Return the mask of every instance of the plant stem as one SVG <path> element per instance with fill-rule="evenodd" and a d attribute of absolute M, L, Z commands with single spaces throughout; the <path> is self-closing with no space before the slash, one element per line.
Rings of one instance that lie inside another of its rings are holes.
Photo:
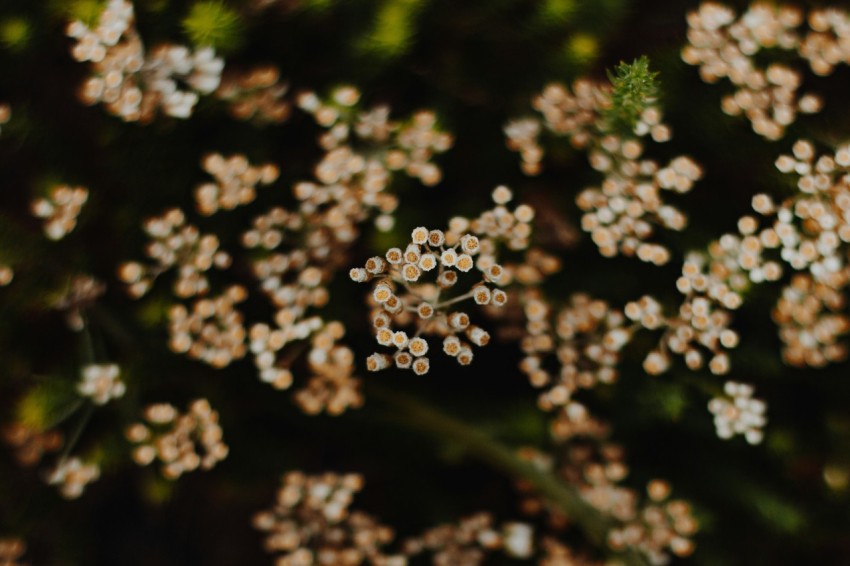
<path fill-rule="evenodd" d="M 583 531 L 587 538 L 599 548 L 607 549 L 607 534 L 610 528 L 618 524 L 614 519 L 607 517 L 581 498 L 576 489 L 552 474 L 537 468 L 530 463 L 519 458 L 514 450 L 469 424 L 441 412 L 417 398 L 381 387 L 373 382 L 369 386 L 369 396 L 394 407 L 392 418 L 410 427 L 441 439 L 449 438 L 463 446 L 469 453 L 502 472 L 516 479 L 520 479 L 534 486 L 539 495 L 558 507 Z M 616 554 L 616 558 L 629 565 L 646 565 L 647 561 L 636 550 Z"/>

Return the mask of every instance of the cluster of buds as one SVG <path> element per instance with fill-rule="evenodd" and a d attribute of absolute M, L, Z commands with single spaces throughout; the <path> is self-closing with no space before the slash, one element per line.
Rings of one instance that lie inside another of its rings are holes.
<path fill-rule="evenodd" d="M 677 557 L 683 558 L 691 555 L 696 548 L 690 537 L 696 533 L 698 524 L 692 515 L 690 505 L 683 500 L 668 500 L 671 488 L 668 482 L 656 479 L 649 482 L 647 486 L 649 501 L 640 507 L 634 517 L 619 527 L 608 532 L 608 543 L 613 549 L 620 550 L 630 547 L 644 555 L 652 565 L 665 565 L 670 561 L 670 552 Z"/>
<path fill-rule="evenodd" d="M 539 174 L 544 151 L 538 140 L 544 127 L 555 135 L 568 137 L 573 148 L 587 151 L 590 165 L 605 176 L 601 186 L 588 188 L 577 196 L 576 203 L 583 212 L 582 228 L 589 233 L 603 255 L 610 257 L 620 253 L 659 265 L 668 262 L 671 254 L 664 246 L 648 241 L 657 226 L 679 231 L 686 226 L 686 218 L 682 212 L 663 201 L 661 192 L 667 189 L 681 194 L 689 191 L 702 174 L 700 167 L 686 156 L 675 157 L 665 168 L 654 161 L 642 158 L 644 146 L 639 138 L 648 135 L 656 142 L 667 142 L 671 136 L 669 127 L 662 123 L 660 110 L 652 106 L 644 110 L 631 135 L 625 136 L 615 134 L 605 113 L 611 106 L 611 86 L 579 79 L 571 89 L 559 84 L 548 85 L 533 101 L 533 107 L 542 114 L 542 119 L 528 118 L 508 123 L 505 128 L 508 148 L 520 152 L 523 170 L 528 174 Z"/>
<path fill-rule="evenodd" d="M 324 411 L 332 415 L 339 415 L 349 408 L 361 407 L 364 401 L 360 388 L 360 380 L 354 377 L 354 355 L 351 349 L 338 343 L 345 333 L 345 327 L 336 321 L 325 324 L 322 329 L 313 335 L 310 349 L 307 355 L 307 362 L 310 374 L 306 384 L 294 394 L 295 403 L 307 414 L 317 414 Z"/>
<path fill-rule="evenodd" d="M 140 298 L 148 292 L 155 278 L 173 267 L 177 267 L 178 277 L 173 289 L 177 296 L 183 298 L 204 294 L 209 291 L 209 283 L 204 273 L 214 266 L 222 270 L 230 265 L 231 259 L 227 253 L 219 249 L 219 239 L 214 235 L 208 234 L 202 235 L 195 226 L 187 224 L 185 214 L 179 209 L 173 208 L 164 212 L 161 216 L 148 219 L 144 224 L 144 231 L 153 239 L 146 248 L 146 255 L 156 264 L 149 267 L 137 262 L 126 262 L 119 267 L 119 278 L 129 286 L 128 291 L 133 298 Z"/>
<path fill-rule="evenodd" d="M 601 111 L 611 106 L 610 85 L 597 83 L 583 78 L 573 82 L 572 88 L 555 83 L 546 86 L 543 91 L 532 99 L 532 107 L 543 115 L 543 121 L 536 118 L 527 118 L 511 121 L 504 128 L 508 148 L 521 154 L 523 172 L 531 176 L 540 173 L 544 150 L 538 141 L 544 125 L 556 135 L 565 136 L 569 139 L 571 146 L 577 149 L 584 149 L 591 145 L 598 132 Z"/>
<path fill-rule="evenodd" d="M 244 357 L 247 349 L 245 343 L 247 333 L 243 323 L 244 316 L 234 306 L 247 298 L 247 292 L 243 286 L 236 285 L 229 287 L 221 296 L 200 299 L 194 302 L 191 313 L 183 304 L 173 305 L 168 311 L 170 337 L 169 348 L 176 353 L 184 353 L 189 357 L 203 362 L 217 368 L 225 367 L 233 361 Z"/>
<path fill-rule="evenodd" d="M 504 284 L 506 272 L 494 259 L 492 240 L 482 240 L 470 233 L 459 236 L 456 230 L 443 231 L 417 227 L 412 231 L 411 241 L 404 250 L 391 247 L 383 257 L 376 256 L 369 259 L 363 268 L 353 268 L 349 276 L 356 282 L 373 281 L 372 301 L 378 307 L 373 311 L 372 318 L 378 344 L 396 349 L 394 355 L 375 353 L 366 360 L 369 371 L 378 371 L 394 365 L 402 369 L 412 369 L 418 376 L 427 373 L 430 367 L 428 353 L 431 347 L 422 334 L 436 334 L 443 337 L 442 350 L 463 365 L 471 363 L 473 356 L 471 345 L 484 346 L 490 342 L 490 334 L 480 327 L 472 324 L 468 315 L 455 307 L 459 302 L 471 299 L 478 305 L 503 306 L 507 301 L 507 294 L 497 287 Z M 447 299 L 444 294 L 456 285 L 460 274 L 471 272 L 476 267 L 483 277 L 467 292 Z M 399 327 L 413 325 L 418 330 L 411 336 Z M 421 280 L 432 272 L 436 274 L 434 283 L 427 283 Z M 455 224 L 465 224 L 466 219 L 456 219 Z"/>
<path fill-rule="evenodd" d="M 743 435 L 749 444 L 759 444 L 763 438 L 763 428 L 767 421 L 765 416 L 766 406 L 764 401 L 752 397 L 754 389 L 751 385 L 730 381 L 725 383 L 723 396 L 713 398 L 708 405 L 708 409 L 714 416 L 714 422 L 718 438 L 729 439 L 736 435 Z"/>
<path fill-rule="evenodd" d="M 63 444 L 63 437 L 60 431 L 54 430 L 42 431 L 31 428 L 21 423 L 13 422 L 3 427 L 0 433 L 4 442 L 14 450 L 14 457 L 18 464 L 25 467 L 30 467 L 36 465 L 46 453 L 54 452 L 60 449 Z"/>
<path fill-rule="evenodd" d="M 704 349 L 711 355 L 708 365 L 710 372 L 716 375 L 724 375 L 730 371 L 730 359 L 724 348 L 733 348 L 738 344 L 739 338 L 736 332 L 728 328 L 732 318 L 727 310 L 718 307 L 704 296 L 690 296 L 682 303 L 676 316 L 665 317 L 661 306 L 652 296 L 645 296 L 638 300 L 628 303 L 624 310 L 626 317 L 649 330 L 664 329 L 659 347 L 651 351 L 644 360 L 643 367 L 649 375 L 658 375 L 668 370 L 671 363 L 670 353 L 681 355 L 689 368 L 693 370 L 701 369 L 705 362 Z"/>
<path fill-rule="evenodd" d="M 541 295 L 527 294 L 523 299 L 526 322 L 526 334 L 520 343 L 525 355 L 519 367 L 534 386 L 548 388 L 539 396 L 538 403 L 543 410 L 552 410 L 570 404 L 574 391 L 594 387 L 599 383 L 610 384 L 616 380 L 621 349 L 630 341 L 632 333 L 625 325 L 626 319 L 620 311 L 613 309 L 605 302 L 580 293 L 570 297 L 569 304 L 558 313 L 553 329 L 550 319 L 551 309 Z M 556 373 L 546 368 L 545 357 L 553 353 L 556 357 L 559 369 Z"/>
<path fill-rule="evenodd" d="M 85 463 L 80 459 L 76 457 L 70 458 L 63 458 L 53 471 L 51 471 L 47 477 L 47 482 L 51 485 L 58 485 L 60 494 L 67 499 L 76 499 L 80 497 L 88 484 L 98 479 L 100 475 L 100 467 L 95 463 Z"/>
<path fill-rule="evenodd" d="M 60 185 L 53 188 L 47 198 L 40 198 L 31 202 L 31 210 L 34 216 L 44 219 L 44 231 L 46 236 L 53 240 L 59 240 L 72 231 L 76 226 L 78 217 L 89 196 L 89 191 L 83 187 L 72 187 L 65 185 Z"/>
<path fill-rule="evenodd" d="M 69 23 L 67 35 L 76 40 L 71 52 L 74 59 L 80 62 L 91 62 L 92 74 L 83 84 L 80 94 L 83 102 L 90 105 L 104 103 L 108 111 L 126 121 L 151 121 L 159 107 L 170 117 L 189 118 L 200 94 L 210 94 L 218 88 L 224 61 L 216 57 L 213 48 L 203 48 L 193 53 L 187 47 L 167 44 L 157 46 L 148 53 L 135 28 L 133 4 L 125 0 L 109 0 L 100 15 L 97 26 L 92 30 L 80 20 Z"/>
<path fill-rule="evenodd" d="M 21 538 L 4 537 L 0 539 L 0 566 L 25 566 L 27 565 L 19 561 L 26 551 L 26 545 Z"/>
<path fill-rule="evenodd" d="M 502 550 L 509 556 L 520 559 L 529 559 L 534 552 L 534 530 L 529 524 L 515 522 L 505 523 L 500 527 L 494 524 L 494 520 L 491 514 L 482 512 L 460 520 L 457 524 L 446 524 L 428 529 L 419 537 L 405 541 L 404 550 L 405 555 L 414 556 L 426 551 L 432 555 L 432 563 L 436 566 L 477 566 L 484 563 L 487 553 Z"/>
<path fill-rule="evenodd" d="M 682 58 L 686 63 L 699 66 L 701 79 L 711 84 L 726 77 L 735 87 L 735 92 L 722 100 L 722 110 L 732 116 L 744 115 L 751 123 L 754 131 L 767 139 L 776 140 L 783 136 L 786 128 L 795 121 L 798 113 L 817 113 L 822 107 L 822 100 L 814 94 L 797 95 L 803 79 L 799 71 L 780 63 L 771 64 L 765 69 L 758 68 L 753 58 L 763 49 L 778 49 L 795 52 L 809 60 L 813 72 L 823 75 L 831 72 L 833 65 L 850 59 L 838 32 L 847 33 L 848 27 L 840 21 L 841 17 L 831 17 L 833 11 L 814 10 L 809 19 L 813 31 L 802 40 L 797 30 L 805 18 L 800 8 L 785 5 L 777 6 L 761 3 L 754 4 L 739 18 L 730 7 L 708 1 L 687 16 L 689 45 L 682 50 Z"/>
<path fill-rule="evenodd" d="M 603 256 L 612 257 L 620 253 L 627 256 L 635 255 L 642 261 L 660 265 L 669 262 L 670 253 L 663 245 L 647 242 L 654 232 L 654 225 L 681 232 L 685 228 L 687 221 L 683 213 L 662 200 L 661 190 L 669 190 L 679 193 L 687 193 L 702 175 L 700 167 L 688 157 L 680 156 L 661 169 L 655 161 L 640 158 L 644 148 L 639 140 L 624 140 L 612 134 L 602 138 L 599 148 L 591 152 L 590 162 L 593 167 L 605 175 L 602 185 L 585 189 L 576 198 L 577 205 L 585 213 L 582 218 L 582 228 L 589 233 Z"/>
<path fill-rule="evenodd" d="M 407 122 L 390 121 L 390 107 L 380 106 L 367 111 L 359 108 L 360 92 L 352 86 L 343 86 L 332 92 L 329 100 L 323 101 L 313 92 L 302 93 L 297 100 L 298 106 L 313 115 L 318 124 L 329 130 L 320 139 L 321 146 L 329 152 L 324 160 L 317 168 L 317 178 L 327 183 L 333 183 L 338 179 L 357 174 L 375 177 L 387 176 L 390 171 L 404 171 L 410 176 L 429 186 L 439 183 L 442 171 L 432 161 L 434 155 L 444 152 L 450 148 L 453 142 L 452 136 L 439 130 L 435 113 L 428 111 L 419 111 Z M 377 144 L 384 150 L 369 158 L 358 153 L 356 143 Z"/>
<path fill-rule="evenodd" d="M 215 183 L 203 183 L 195 189 L 196 206 L 201 215 L 209 216 L 220 210 L 231 210 L 239 206 L 247 205 L 255 200 L 257 186 L 264 186 L 272 183 L 280 176 L 278 167 L 270 163 L 259 166 L 252 166 L 244 155 L 234 155 L 227 158 L 219 154 L 211 154 L 204 157 L 202 164 L 204 170 L 214 177 Z"/>
<path fill-rule="evenodd" d="M 840 362 L 847 358 L 848 350 L 847 345 L 839 342 L 839 338 L 850 332 L 850 317 L 841 312 L 846 306 L 846 298 L 843 291 L 850 282 L 850 269 L 846 269 L 841 273 L 840 282 L 833 278 L 831 284 L 815 281 L 809 274 L 797 274 L 783 290 L 773 312 L 773 318 L 779 327 L 779 335 L 784 345 L 783 352 L 783 359 L 787 364 L 797 367 L 821 367 L 829 363 Z"/>
<path fill-rule="evenodd" d="M 290 103 L 283 98 L 288 90 L 288 86 L 285 82 L 281 82 L 279 70 L 271 65 L 264 65 L 245 70 L 226 72 L 216 93 L 216 97 L 229 103 L 230 114 L 236 119 L 246 121 L 250 120 L 262 124 L 279 124 L 285 121 L 290 113 Z"/>
<path fill-rule="evenodd" d="M 174 406 L 165 403 L 150 405 L 143 411 L 146 423 L 135 423 L 127 429 L 126 436 L 130 442 L 138 445 L 133 452 L 133 458 L 136 463 L 143 466 L 150 464 L 158 458 L 162 463 L 162 475 L 168 479 L 178 479 L 183 473 L 199 469 L 209 470 L 226 457 L 229 450 L 222 440 L 222 429 L 218 423 L 218 413 L 211 408 L 207 400 L 200 399 L 190 402 L 188 411 L 182 415 Z"/>
<path fill-rule="evenodd" d="M 842 9 L 832 7 L 830 8 L 815 8 L 808 14 L 808 22 L 810 30 L 801 42 L 798 48 L 799 54 L 808 61 L 811 69 L 816 75 L 825 76 L 831 74 L 836 66 L 842 63 L 850 63 L 850 47 L 847 40 L 850 35 L 850 14 Z"/>
<path fill-rule="evenodd" d="M 82 395 L 89 398 L 97 405 L 105 405 L 108 401 L 122 397 L 126 390 L 126 386 L 119 378 L 120 372 L 118 364 L 89 364 L 82 368 L 80 381 L 77 386 L 77 391 Z"/>
<path fill-rule="evenodd" d="M 777 204 L 767 195 L 755 195 L 752 208 L 762 217 L 772 219 L 772 224 L 755 234 L 756 218 L 745 217 L 749 242 L 741 242 L 754 252 L 750 262 L 744 262 L 743 254 L 738 263 L 750 269 L 750 279 L 755 282 L 777 279 L 782 271 L 779 263 L 763 261 L 759 256 L 763 249 L 778 248 L 780 259 L 795 271 L 801 271 L 784 289 L 774 311 L 774 318 L 780 327 L 780 336 L 785 344 L 783 358 L 791 365 L 820 367 L 827 363 L 843 360 L 847 354 L 846 346 L 837 342 L 838 338 L 850 329 L 850 320 L 840 312 L 845 306 L 844 290 L 848 284 L 847 244 L 850 240 L 850 188 L 847 184 L 847 174 L 850 169 L 850 146 L 840 146 L 834 153 L 818 156 L 813 145 L 807 141 L 797 141 L 792 148 L 792 155 L 781 155 L 775 163 L 779 171 L 796 177 L 798 193 Z M 758 266 L 754 270 L 748 263 Z"/>
<path fill-rule="evenodd" d="M 503 241 L 509 250 L 525 250 L 529 247 L 535 210 L 527 204 L 519 204 L 512 211 L 507 206 L 514 197 L 513 193 L 507 186 L 498 186 L 492 193 L 492 199 L 495 205 L 492 209 L 485 211 L 475 218 L 468 221 L 468 225 L 460 217 L 450 225 L 450 231 L 457 233 L 467 229 L 477 235 L 495 241 Z"/>
<path fill-rule="evenodd" d="M 282 485 L 278 491 L 275 504 L 271 509 L 259 512 L 253 518 L 254 527 L 266 533 L 265 548 L 267 552 L 280 554 L 275 563 L 281 566 L 297 566 L 315 564 L 331 564 L 343 566 L 354 566 L 366 563 L 375 566 L 404 566 L 407 561 L 401 556 L 386 556 L 380 548 L 393 541 L 394 534 L 391 528 L 381 525 L 365 513 L 349 510 L 354 495 L 363 488 L 363 478 L 356 474 L 337 475 L 333 473 L 311 476 L 298 472 L 290 472 L 283 476 Z"/>

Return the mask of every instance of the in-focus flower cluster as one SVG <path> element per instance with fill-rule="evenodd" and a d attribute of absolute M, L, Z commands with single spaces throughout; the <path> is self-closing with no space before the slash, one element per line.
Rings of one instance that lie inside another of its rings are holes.
<path fill-rule="evenodd" d="M 67 27 L 67 35 L 76 41 L 71 51 L 74 59 L 80 62 L 90 62 L 92 74 L 81 87 L 80 96 L 84 103 L 90 105 L 102 103 L 110 113 L 126 121 L 150 122 L 160 108 L 167 115 L 178 118 L 189 118 L 201 94 L 210 94 L 218 88 L 224 63 L 222 59 L 216 58 L 213 48 L 203 48 L 193 52 L 187 47 L 170 44 L 161 44 L 146 52 L 144 44 L 136 30 L 133 4 L 125 0 L 109 0 L 101 13 L 96 27 L 91 29 L 81 21 L 74 21 Z"/>
<path fill-rule="evenodd" d="M 223 435 L 217 411 L 213 411 L 206 399 L 199 399 L 191 402 L 186 413 L 181 413 L 172 405 L 165 403 L 154 404 L 147 407 L 144 412 L 145 423 L 135 423 L 126 430 L 126 435 L 129 441 L 138 445 L 133 452 L 133 458 L 136 463 L 143 466 L 148 465 L 158 459 L 161 463 L 161 473 L 167 479 L 176 479 L 184 473 L 200 469 L 209 470 L 226 457 L 230 448 L 222 441 Z"/>
<path fill-rule="evenodd" d="M 502 306 L 507 302 L 507 294 L 498 287 L 504 283 L 505 271 L 495 260 L 493 240 L 481 240 L 472 233 L 458 234 L 464 231 L 469 222 L 464 219 L 456 219 L 455 226 L 447 232 L 419 227 L 413 230 L 410 243 L 403 249 L 391 247 L 383 257 L 376 256 L 369 259 L 364 268 L 355 268 L 349 273 L 353 281 L 373 283 L 372 302 L 378 306 L 373 310 L 372 319 L 378 345 L 395 348 L 394 354 L 375 353 L 367 359 L 367 369 L 377 371 L 393 366 L 414 371 L 418 376 L 427 373 L 430 367 L 428 355 L 431 345 L 422 335 L 435 334 L 442 337 L 442 350 L 463 365 L 471 363 L 473 356 L 472 345 L 482 347 L 490 342 L 490 334 L 479 326 L 472 324 L 469 315 L 454 305 L 466 300 L 473 300 L 476 304 Z M 468 292 L 446 297 L 454 288 L 460 277 L 475 269 L 481 273 Z M 416 327 L 412 335 L 401 329 L 408 326 Z M 425 282 L 426 276 L 434 282 Z"/>
<path fill-rule="evenodd" d="M 46 236 L 53 240 L 60 240 L 76 227 L 78 217 L 89 196 L 89 191 L 82 187 L 72 187 L 65 185 L 58 185 L 51 190 L 48 197 L 36 199 L 30 204 L 33 215 L 44 220 L 44 231 Z"/>
<path fill-rule="evenodd" d="M 749 444 L 759 444 L 763 438 L 763 428 L 767 421 L 765 414 L 767 406 L 763 400 L 753 398 L 754 388 L 750 385 L 732 381 L 727 381 L 723 389 L 724 395 L 713 398 L 708 405 L 709 410 L 714 416 L 714 422 L 718 438 L 729 439 L 736 435 L 742 435 Z"/>
<path fill-rule="evenodd" d="M 653 160 L 643 158 L 644 145 L 639 139 L 648 134 L 656 142 L 667 142 L 671 136 L 670 128 L 662 123 L 660 109 L 650 106 L 644 110 L 631 135 L 624 136 L 613 131 L 605 112 L 612 104 L 610 86 L 581 79 L 574 83 L 572 89 L 560 84 L 549 85 L 533 101 L 532 106 L 542 114 L 542 119 L 528 118 L 509 122 L 504 128 L 509 148 L 519 152 L 523 161 L 523 170 L 528 174 L 539 174 L 544 153 L 539 138 L 544 129 L 560 137 L 567 137 L 573 147 L 587 152 L 590 165 L 605 176 L 601 186 L 587 188 L 576 197 L 577 206 L 583 211 L 582 228 L 589 233 L 602 254 L 610 257 L 621 253 L 628 256 L 637 255 L 641 260 L 659 265 L 670 261 L 669 251 L 660 244 L 649 242 L 657 226 L 680 231 L 686 226 L 686 216 L 675 207 L 664 202 L 661 191 L 668 190 L 678 193 L 687 193 L 702 175 L 701 169 L 689 156 L 676 157 L 663 167 Z"/>

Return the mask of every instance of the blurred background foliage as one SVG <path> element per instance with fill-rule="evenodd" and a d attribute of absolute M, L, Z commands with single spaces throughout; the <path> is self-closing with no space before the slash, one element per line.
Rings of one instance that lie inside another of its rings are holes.
<path fill-rule="evenodd" d="M 205 178 L 198 162 L 206 152 L 243 153 L 254 163 L 280 163 L 281 179 L 250 208 L 199 221 L 233 251 L 253 212 L 273 203 L 291 203 L 290 184 L 309 177 L 321 151 L 314 141 L 319 129 L 298 110 L 281 126 L 259 127 L 229 118 L 223 102 L 203 98 L 189 121 L 160 117 L 147 126 L 121 122 L 98 107 L 84 107 L 75 95 L 86 68 L 70 59 L 64 28 L 69 19 L 93 20 L 102 6 L 98 0 L 1 0 L 0 13 L 0 101 L 10 104 L 14 116 L 0 137 L 0 259 L 16 265 L 15 283 L 0 290 L 0 420 L 82 431 L 76 451 L 98 455 L 104 474 L 78 501 L 64 502 L 33 469 L 18 468 L 7 450 L 0 454 L 0 532 L 24 536 L 32 564 L 269 564 L 249 517 L 270 502 L 282 471 L 358 471 L 367 481 L 355 504 L 406 534 L 486 508 L 504 520 L 519 517 L 511 478 L 470 454 L 463 443 L 428 431 L 392 400 L 401 391 L 511 446 L 548 446 L 547 419 L 535 406 L 535 392 L 515 368 L 521 356 L 515 347 L 482 349 L 469 369 L 438 358 L 425 378 L 392 372 L 365 375 L 366 406 L 337 417 L 304 417 L 288 397 L 259 382 L 248 358 L 219 371 L 174 355 L 166 349 L 165 311 L 170 290 L 161 282 L 143 302 L 129 300 L 114 275 L 119 262 L 140 256 L 145 242 L 140 222 L 170 206 L 193 209 L 192 188 Z M 705 84 L 678 56 L 685 39 L 685 13 L 697 3 L 644 0 L 279 0 L 261 12 L 246 1 L 136 0 L 137 25 L 144 39 L 213 44 L 230 64 L 274 63 L 295 91 L 356 83 L 369 103 L 387 102 L 397 116 L 432 107 L 457 144 L 439 159 L 445 178 L 437 187 L 401 186 L 398 222 L 392 234 L 369 234 L 352 252 L 351 265 L 359 265 L 380 246 L 403 241 L 413 226 L 442 227 L 450 216 L 482 211 L 494 186 L 506 183 L 538 208 L 547 208 L 562 222 L 578 225 L 574 195 L 597 178 L 582 155 L 565 146 L 551 149 L 546 171 L 536 178 L 524 177 L 500 130 L 508 118 L 530 113 L 529 98 L 547 83 L 587 76 L 603 79 L 619 64 L 647 54 L 675 141 L 651 150 L 655 158 L 691 154 L 707 173 L 692 192 L 675 202 L 691 218 L 686 232 L 661 236 L 678 258 L 732 229 L 757 191 L 783 197 L 793 190 L 772 164 L 799 136 L 830 144 L 847 139 L 850 119 L 842 106 L 850 94 L 847 68 L 826 79 L 806 76 L 807 83 L 826 98 L 825 112 L 799 120 L 780 142 L 765 142 L 743 122 L 723 115 L 718 104 L 726 86 Z M 770 312 L 780 285 L 770 284 L 754 289 L 734 320 L 743 342 L 732 354 L 733 379 L 752 382 L 769 405 L 769 424 L 761 447 L 717 439 L 705 404 L 722 380 L 678 365 L 664 377 L 648 378 L 639 366 L 654 337 L 646 334 L 629 346 L 619 381 L 583 400 L 613 425 L 614 437 L 626 447 L 632 471 L 627 483 L 638 489 L 654 476 L 671 479 L 675 495 L 692 501 L 701 523 L 697 552 L 688 564 L 850 564 L 850 384 L 846 362 L 817 371 L 783 367 Z M 122 431 L 146 403 L 166 400 L 180 406 L 203 395 L 220 413 L 231 455 L 212 472 L 191 474 L 174 483 L 160 478 L 155 468 L 133 466 Z M 585 290 L 618 306 L 647 293 L 675 305 L 679 261 L 660 268 L 623 258 L 604 259 L 587 237 L 556 251 L 566 266 L 548 285 L 554 298 Z M 123 399 L 87 415 L 76 411 L 73 387 L 89 341 L 101 358 L 120 362 L 129 391 Z M 85 185 L 92 193 L 75 231 L 61 242 L 46 241 L 28 203 L 56 182 Z M 66 329 L 61 313 L 48 307 L 77 273 L 89 273 L 108 284 L 107 292 L 90 311 L 90 337 Z M 332 284 L 329 317 L 344 320 L 359 361 L 373 350 L 360 288 L 341 277 Z M 244 306 L 248 320 L 267 319 L 269 307 L 255 297 Z M 250 282 L 247 265 L 236 257 L 235 274 Z"/>

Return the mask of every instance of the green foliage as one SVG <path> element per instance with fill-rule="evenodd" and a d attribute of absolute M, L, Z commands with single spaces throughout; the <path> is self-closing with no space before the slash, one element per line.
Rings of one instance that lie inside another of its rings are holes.
<path fill-rule="evenodd" d="M 10 17 L 0 21 L 0 44 L 7 48 L 15 51 L 25 49 L 31 39 L 32 30 L 29 22 L 25 19 L 21 17 Z"/>
<path fill-rule="evenodd" d="M 616 131 L 630 132 L 635 126 L 644 110 L 657 100 L 659 85 L 657 80 L 658 72 L 651 71 L 649 67 L 649 59 L 644 55 L 630 63 L 621 62 L 612 73 L 608 73 L 613 88 L 612 97 L 612 104 L 606 117 L 609 122 L 610 127 Z"/>
<path fill-rule="evenodd" d="M 361 41 L 360 46 L 363 51 L 384 59 L 394 59 L 405 53 L 410 46 L 416 31 L 416 19 L 421 10 L 425 7 L 427 0 L 385 0 L 377 10 L 371 30 Z"/>
<path fill-rule="evenodd" d="M 234 50 L 240 45 L 243 39 L 243 23 L 240 14 L 221 0 L 203 0 L 195 3 L 182 21 L 183 30 L 194 45 L 198 47 L 210 46 L 221 52 L 226 52 Z"/>
<path fill-rule="evenodd" d="M 571 62 L 580 66 L 586 66 L 593 62 L 599 55 L 599 43 L 596 37 L 587 33 L 574 33 L 564 45 L 564 51 L 567 58 Z"/>
<path fill-rule="evenodd" d="M 16 418 L 21 424 L 39 431 L 46 431 L 62 422 L 80 406 L 80 398 L 69 381 L 54 377 L 44 379 L 35 386 L 29 389 L 24 396 L 20 398 L 17 404 L 15 414 Z"/>
<path fill-rule="evenodd" d="M 575 14 L 577 8 L 575 0 L 546 0 L 539 3 L 538 11 L 540 19 L 552 25 L 559 25 L 570 21 Z"/>
<path fill-rule="evenodd" d="M 90 27 L 97 25 L 104 4 L 104 0 L 71 0 L 70 2 L 66 0 L 53 0 L 53 10 L 56 14 L 69 20 L 78 20 Z"/>

